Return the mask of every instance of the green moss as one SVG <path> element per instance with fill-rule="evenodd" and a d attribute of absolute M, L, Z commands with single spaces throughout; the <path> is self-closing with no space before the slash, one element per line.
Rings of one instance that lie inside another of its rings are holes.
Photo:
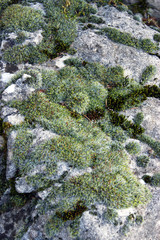
<path fill-rule="evenodd" d="M 5 9 L 8 5 L 12 3 L 13 0 L 0 0 L 0 12 Z"/>
<path fill-rule="evenodd" d="M 154 34 L 153 39 L 158 42 L 160 42 L 160 34 Z"/>
<path fill-rule="evenodd" d="M 151 185 L 153 186 L 160 187 L 160 173 L 157 173 L 153 175 L 151 181 Z"/>
<path fill-rule="evenodd" d="M 155 66 L 149 65 L 151 66 L 147 66 L 145 70 L 143 71 L 142 76 L 140 82 L 142 84 L 143 84 L 152 79 L 156 72 L 156 70 Z"/>
<path fill-rule="evenodd" d="M 93 15 L 88 18 L 88 22 L 90 22 L 98 24 L 103 24 L 106 22 L 101 18 Z"/>
<path fill-rule="evenodd" d="M 137 164 L 137 166 L 141 167 L 145 167 L 143 168 L 147 167 L 147 165 L 149 162 L 149 157 L 145 155 L 140 155 L 142 156 L 138 156 L 136 160 Z"/>
<path fill-rule="evenodd" d="M 147 143 L 155 152 L 159 157 L 160 155 L 160 142 L 158 141 L 157 141 L 149 136 L 145 134 L 141 134 L 143 135 L 138 136 L 138 139 L 143 142 Z"/>
<path fill-rule="evenodd" d="M 27 62 L 32 64 L 35 63 L 41 63 L 47 60 L 47 56 L 39 51 L 39 47 L 34 47 L 34 46 L 30 44 L 28 45 L 16 45 L 11 48 L 11 47 L 4 52 L 3 56 L 3 60 L 10 63 L 15 64 L 27 63 Z"/>
<path fill-rule="evenodd" d="M 104 211 L 102 216 L 104 220 L 105 220 L 110 223 L 114 223 L 116 220 L 116 219 L 118 216 L 117 212 L 114 210 L 116 209 L 108 208 L 107 207 L 106 211 Z"/>
<path fill-rule="evenodd" d="M 139 216 L 136 216 L 135 222 L 137 225 L 141 225 L 143 221 L 143 217 L 141 215 L 137 215 Z"/>
<path fill-rule="evenodd" d="M 135 124 L 139 125 L 143 122 L 144 116 L 142 112 L 140 112 L 136 114 L 133 120 Z"/>
<path fill-rule="evenodd" d="M 115 28 L 103 28 L 98 32 L 96 33 L 102 34 L 106 34 L 107 37 L 111 40 L 115 42 L 123 44 L 129 46 L 139 49 L 141 49 L 146 52 L 151 53 L 157 50 L 159 50 L 158 49 L 157 45 L 153 43 L 150 39 L 144 39 L 140 40 L 133 37 L 132 36 L 131 34 L 122 32 L 119 30 Z"/>
<path fill-rule="evenodd" d="M 93 81 L 91 77 L 90 78 L 90 83 L 87 82 L 81 72 L 80 72 L 74 67 L 67 67 L 64 69 L 60 70 L 58 75 L 53 78 L 50 82 L 51 84 L 46 92 L 48 96 L 52 101 L 63 104 L 73 111 L 75 111 L 78 113 L 85 113 L 91 111 L 104 111 L 105 104 L 105 100 L 107 96 L 107 91 L 102 84 L 98 83 L 100 82 Z"/>
<path fill-rule="evenodd" d="M 141 103 L 142 102 L 148 98 L 146 97 L 152 97 L 159 98 L 160 90 L 156 85 L 150 86 L 151 85 L 147 85 L 143 87 L 142 86 L 137 84 L 137 86 L 131 86 L 130 84 L 130 88 L 114 88 L 110 90 L 108 95 L 107 104 L 108 108 L 116 110 L 124 110 L 130 107 L 137 106 L 139 106 Z"/>
<path fill-rule="evenodd" d="M 2 21 L 6 29 L 7 29 L 10 31 L 18 30 L 35 31 L 42 28 L 43 24 L 44 24 L 43 15 L 41 12 L 42 11 L 34 10 L 33 8 L 25 6 L 23 6 L 19 4 L 12 4 L 11 6 L 7 7 L 7 9 L 3 12 L 2 17 Z"/>
<path fill-rule="evenodd" d="M 138 143 L 134 142 L 129 142 L 125 147 L 128 153 L 132 154 L 136 154 L 140 152 L 141 148 L 140 150 L 140 145 Z"/>

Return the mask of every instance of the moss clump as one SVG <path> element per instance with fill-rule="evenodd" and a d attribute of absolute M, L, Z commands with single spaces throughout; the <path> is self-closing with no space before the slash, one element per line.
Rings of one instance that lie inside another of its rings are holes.
<path fill-rule="evenodd" d="M 158 141 L 157 141 L 149 136 L 145 134 L 141 134 L 143 135 L 138 136 L 138 139 L 143 142 L 147 143 L 155 152 L 159 157 L 160 155 L 160 142 Z"/>
<path fill-rule="evenodd" d="M 132 154 L 136 154 L 140 152 L 141 148 L 140 150 L 140 145 L 138 143 L 134 142 L 129 142 L 125 147 L 128 153 Z"/>
<path fill-rule="evenodd" d="M 12 3 L 13 0 L 0 0 L 0 14 L 1 12 L 1 11 L 5 9 L 8 5 Z"/>
<path fill-rule="evenodd" d="M 105 100 L 107 96 L 107 91 L 102 84 L 101 84 L 90 77 L 90 84 L 85 78 L 82 72 L 78 71 L 79 70 L 74 67 L 67 67 L 64 69 L 60 70 L 58 75 L 53 78 L 50 82 L 51 84 L 46 92 L 46 93 L 51 100 L 55 102 L 64 104 L 66 106 L 73 111 L 74 111 L 81 114 L 81 113 L 85 113 L 93 111 L 93 112 L 98 111 L 104 111 L 105 104 Z M 46 78 L 45 75 L 44 78 Z M 45 81 L 44 84 L 45 86 Z"/>
<path fill-rule="evenodd" d="M 158 42 L 160 42 L 160 34 L 154 34 L 153 39 Z"/>
<path fill-rule="evenodd" d="M 144 116 L 142 112 L 140 112 L 136 114 L 133 120 L 135 124 L 139 125 L 143 122 Z"/>
<path fill-rule="evenodd" d="M 66 50 L 74 40 L 76 36 L 76 32 L 77 30 L 76 26 L 76 22 L 75 20 L 65 16 L 60 10 L 59 8 L 55 8 L 50 19 L 48 19 L 47 24 L 45 27 L 43 34 L 44 39 L 42 41 L 40 45 L 40 47 L 41 51 L 50 57 L 55 57 L 57 53 Z"/>
<path fill-rule="evenodd" d="M 114 88 L 110 90 L 108 96 L 107 100 L 107 104 L 108 108 L 116 110 L 124 110 L 130 107 L 137 106 L 139 106 L 141 102 L 142 102 L 148 98 L 146 97 L 152 97 L 159 98 L 160 90 L 156 85 L 150 86 L 151 85 L 142 86 L 137 84 L 136 86 L 132 85 L 128 86 L 130 87 L 128 90 L 128 87 L 124 88 Z"/>
<path fill-rule="evenodd" d="M 136 160 L 137 164 L 137 166 L 142 167 L 144 167 L 145 168 L 149 162 L 149 157 L 145 155 L 140 155 L 142 156 L 138 156 Z"/>
<path fill-rule="evenodd" d="M 103 219 L 110 223 L 115 223 L 117 216 L 118 218 L 118 214 L 114 209 L 110 208 L 107 208 L 105 212 L 104 210 L 103 216 L 102 214 Z"/>
<path fill-rule="evenodd" d="M 144 71 L 143 70 L 142 76 L 140 82 L 142 84 L 143 84 L 152 79 L 156 72 L 156 67 L 152 65 L 149 66 L 148 65 Z"/>
<path fill-rule="evenodd" d="M 2 15 L 2 22 L 4 25 L 5 29 L 10 30 L 8 31 L 22 30 L 31 31 L 35 31 L 41 28 L 43 28 L 42 27 L 44 23 L 43 16 L 42 12 L 34 9 L 30 7 L 19 5 L 21 4 L 12 4 L 12 5 L 6 8 Z"/>
<path fill-rule="evenodd" d="M 156 173 L 158 174 L 155 174 L 152 176 L 151 183 L 152 186 L 160 187 L 160 173 Z"/>
<path fill-rule="evenodd" d="M 88 18 L 88 22 L 90 22 L 98 24 L 103 24 L 106 22 L 101 18 L 93 15 Z"/>
<path fill-rule="evenodd" d="M 20 45 L 16 45 L 11 48 L 11 47 L 4 52 L 3 56 L 3 60 L 10 63 L 15 64 L 27 63 L 27 62 L 32 64 L 35 63 L 41 63 L 47 60 L 47 56 L 39 51 L 39 47 L 34 47 L 34 46 L 30 44 L 28 45 L 23 45 L 25 46 Z"/>
<path fill-rule="evenodd" d="M 153 43 L 150 39 L 144 39 L 140 40 L 135 38 L 130 35 L 132 34 L 122 32 L 118 30 L 115 28 L 103 28 L 98 32 L 96 33 L 101 34 L 106 34 L 107 37 L 111 40 L 115 42 L 123 44 L 129 46 L 139 49 L 141 49 L 146 52 L 151 53 L 157 50 L 159 50 L 158 49 L 157 45 Z"/>

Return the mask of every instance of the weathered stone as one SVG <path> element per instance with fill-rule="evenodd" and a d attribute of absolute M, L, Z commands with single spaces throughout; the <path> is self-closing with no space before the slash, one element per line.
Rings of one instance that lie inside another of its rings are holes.
<path fill-rule="evenodd" d="M 17 86 L 16 84 L 12 84 L 7 88 L 6 88 L 2 94 L 2 100 L 6 102 L 14 100 L 24 100 L 36 89 L 29 87 L 30 86 L 24 84 L 20 86 Z"/>
<path fill-rule="evenodd" d="M 12 131 L 9 136 L 8 138 L 7 145 L 7 160 L 6 175 L 6 179 L 9 180 L 9 179 L 14 177 L 16 172 L 17 167 L 16 166 L 13 160 L 13 150 L 14 144 L 17 134 L 17 132 L 16 131 Z"/>
<path fill-rule="evenodd" d="M 8 83 L 9 83 L 14 75 L 14 74 L 7 73 L 3 73 L 1 74 L 0 83 L 0 90 L 4 89 L 7 84 Z"/>

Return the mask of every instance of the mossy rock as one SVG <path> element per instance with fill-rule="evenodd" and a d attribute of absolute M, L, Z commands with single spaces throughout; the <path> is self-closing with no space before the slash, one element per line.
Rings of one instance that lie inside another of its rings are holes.
<path fill-rule="evenodd" d="M 101 34 L 106 34 L 107 37 L 111 40 L 115 42 L 119 43 L 132 47 L 139 49 L 141 49 L 145 52 L 150 53 L 157 51 L 159 49 L 157 45 L 158 44 L 153 43 L 150 39 L 137 39 L 134 37 L 129 33 L 122 32 L 119 30 L 115 28 L 102 28 L 101 30 L 96 32 L 96 33 Z"/>
<path fill-rule="evenodd" d="M 5 29 L 9 30 L 10 31 L 20 30 L 31 31 L 35 31 L 41 29 L 44 23 L 44 20 L 42 12 L 34 9 L 30 7 L 21 5 L 19 4 L 12 4 L 11 6 L 7 7 L 4 11 L 2 15 L 2 22 L 4 25 Z"/>

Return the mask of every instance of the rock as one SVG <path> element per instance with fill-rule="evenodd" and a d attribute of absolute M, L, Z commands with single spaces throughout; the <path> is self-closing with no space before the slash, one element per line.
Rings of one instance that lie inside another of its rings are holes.
<path fill-rule="evenodd" d="M 160 4 L 159 0 L 146 0 L 146 1 L 150 7 L 154 8 L 160 11 Z"/>
<path fill-rule="evenodd" d="M 7 145 L 7 160 L 6 175 L 6 179 L 9 180 L 9 179 L 14 177 L 16 172 L 17 167 L 16 166 L 13 160 L 13 150 L 14 144 L 17 134 L 17 132 L 16 131 L 12 131 L 9 136 L 8 138 Z"/>
<path fill-rule="evenodd" d="M 18 178 L 16 181 L 15 187 L 17 192 L 20 193 L 30 193 L 36 190 L 34 187 L 26 182 L 26 178 L 24 177 L 20 177 L 22 178 Z"/>
<path fill-rule="evenodd" d="M 118 43 L 111 41 L 107 36 L 97 35 L 96 32 L 98 30 L 87 30 L 85 31 L 79 31 L 78 36 L 72 45 L 73 48 L 77 49 L 77 54 L 76 52 L 75 57 L 80 57 L 86 60 L 86 61 L 99 62 L 103 64 L 108 67 L 111 66 L 116 66 L 118 65 L 123 66 L 124 70 L 128 72 L 128 76 L 138 82 L 143 72 L 147 65 L 153 65 L 157 68 L 157 72 L 155 76 L 158 79 L 157 84 L 160 83 L 159 77 L 160 73 L 160 59 L 156 56 L 147 54 L 141 50 Z M 158 33 L 147 26 L 137 21 L 133 19 L 133 17 L 125 12 L 120 12 L 115 8 L 109 7 L 104 8 L 100 8 L 97 14 L 101 17 L 106 21 L 105 27 L 115 28 L 126 33 L 130 33 L 134 37 L 138 39 L 148 39 L 153 40 L 153 34 Z"/>
<path fill-rule="evenodd" d="M 1 46 L 0 49 L 4 51 L 11 47 L 13 47 L 15 45 L 15 41 L 11 39 L 9 40 L 2 40 Z"/>
<path fill-rule="evenodd" d="M 35 46 L 39 44 L 42 40 L 43 38 L 42 34 L 42 30 L 38 30 L 33 33 L 29 32 L 25 32 L 25 35 L 27 39 L 22 43 L 22 45 L 26 45 L 31 44 Z"/>
<path fill-rule="evenodd" d="M 28 86 L 28 85 L 23 84 L 20 86 L 15 85 L 17 84 L 12 84 L 7 88 L 6 88 L 2 94 L 2 100 L 6 102 L 14 100 L 23 100 L 27 99 L 28 96 L 33 92 L 34 92 L 35 89 Z"/>
<path fill-rule="evenodd" d="M 0 90 L 4 89 L 7 84 L 8 83 L 9 83 L 14 75 L 15 74 L 7 73 L 3 73 L 1 74 L 0 83 Z"/>
<path fill-rule="evenodd" d="M 11 124 L 12 125 L 20 125 L 23 121 L 24 123 L 25 117 L 20 114 L 13 114 L 9 116 L 8 115 L 5 119 L 4 117 L 4 121 L 3 119 L 4 123 L 6 122 Z"/>

